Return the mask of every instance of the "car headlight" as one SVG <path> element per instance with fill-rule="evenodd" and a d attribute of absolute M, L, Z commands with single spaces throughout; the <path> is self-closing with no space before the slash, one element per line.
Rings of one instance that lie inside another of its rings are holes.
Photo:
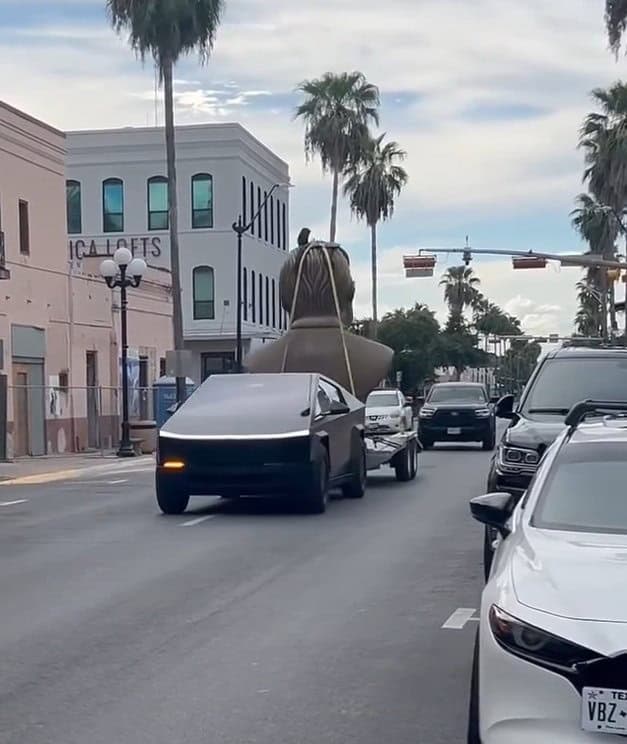
<path fill-rule="evenodd" d="M 490 409 L 486 408 L 483 408 L 475 410 L 475 415 L 480 418 L 484 418 L 489 417 L 491 412 Z"/>
<path fill-rule="evenodd" d="M 419 413 L 419 417 L 424 418 L 429 418 L 433 416 L 435 412 L 435 409 L 433 408 L 423 406 L 420 410 Z"/>
<path fill-rule="evenodd" d="M 507 465 L 519 466 L 523 465 L 530 466 L 536 466 L 540 458 L 538 451 L 502 444 L 499 449 L 499 458 L 502 464 Z"/>
<path fill-rule="evenodd" d="M 559 669 L 563 671 L 574 672 L 576 664 L 592 660 L 601 656 L 591 650 L 568 641 L 524 622 L 510 615 L 497 606 L 492 604 L 489 613 L 489 624 L 494 637 L 498 644 L 507 651 L 532 663 Z"/>

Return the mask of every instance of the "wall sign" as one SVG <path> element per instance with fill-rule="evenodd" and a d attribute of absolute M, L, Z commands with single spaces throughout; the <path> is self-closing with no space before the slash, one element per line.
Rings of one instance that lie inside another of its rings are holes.
<path fill-rule="evenodd" d="M 70 259 L 97 258 L 111 258 L 118 248 L 128 248 L 135 257 L 147 258 L 160 256 L 162 252 L 161 245 L 161 238 L 156 236 L 150 237 L 143 236 L 141 237 L 122 237 L 115 239 L 108 238 L 102 241 L 78 239 L 69 241 L 69 247 Z"/>

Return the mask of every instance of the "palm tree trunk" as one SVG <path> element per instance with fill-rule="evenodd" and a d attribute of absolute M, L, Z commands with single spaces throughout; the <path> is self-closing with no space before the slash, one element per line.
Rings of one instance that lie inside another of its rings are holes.
<path fill-rule="evenodd" d="M 172 293 L 173 331 L 174 349 L 181 352 L 184 348 L 182 306 L 178 233 L 178 213 L 175 144 L 174 112 L 173 95 L 173 61 L 166 58 L 163 62 L 163 72 L 165 107 L 165 130 L 167 165 L 169 214 L 170 253 Z M 176 381 L 177 402 L 182 403 L 186 397 L 186 378 L 177 376 Z"/>
<path fill-rule="evenodd" d="M 378 321 L 378 297 L 377 274 L 377 226 L 375 222 L 370 226 L 371 232 L 371 266 L 372 288 L 372 335 L 373 339 L 377 339 Z"/>
<path fill-rule="evenodd" d="M 339 188 L 339 172 L 334 169 L 333 176 L 333 185 L 331 209 L 330 230 L 330 242 L 334 242 L 336 237 L 337 217 L 338 198 Z"/>

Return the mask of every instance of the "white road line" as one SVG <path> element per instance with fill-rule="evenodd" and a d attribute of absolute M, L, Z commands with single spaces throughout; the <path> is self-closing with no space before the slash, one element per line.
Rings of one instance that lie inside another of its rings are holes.
<path fill-rule="evenodd" d="M 457 608 L 448 619 L 441 627 L 444 629 L 454 629 L 459 630 L 464 628 L 469 621 L 476 621 L 479 619 L 474 617 L 475 609 L 473 608 Z"/>
<path fill-rule="evenodd" d="M 128 479 L 120 479 L 118 480 L 113 480 L 107 481 L 105 482 L 109 485 L 113 485 L 122 484 L 128 482 Z"/>
<path fill-rule="evenodd" d="M 25 503 L 29 500 L 26 499 L 19 499 L 21 500 L 17 500 L 5 502 L 0 502 L 0 507 L 4 507 L 9 506 Z"/>
<path fill-rule="evenodd" d="M 206 521 L 214 518 L 216 515 L 208 515 L 201 517 L 183 523 L 179 526 L 186 527 L 191 527 L 197 525 Z"/>

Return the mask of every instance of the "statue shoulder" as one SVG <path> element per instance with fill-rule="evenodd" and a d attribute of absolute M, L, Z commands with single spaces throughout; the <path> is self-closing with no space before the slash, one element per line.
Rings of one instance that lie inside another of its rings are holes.
<path fill-rule="evenodd" d="M 366 352 L 374 356 L 379 359 L 386 360 L 391 360 L 394 355 L 393 349 L 385 345 L 367 338 L 350 333 L 345 336 L 348 348 L 357 351 Z"/>
<path fill-rule="evenodd" d="M 245 369 L 250 372 L 275 372 L 279 371 L 277 365 L 281 362 L 284 343 L 284 337 L 282 337 L 260 347 L 247 356 L 244 363 Z"/>

